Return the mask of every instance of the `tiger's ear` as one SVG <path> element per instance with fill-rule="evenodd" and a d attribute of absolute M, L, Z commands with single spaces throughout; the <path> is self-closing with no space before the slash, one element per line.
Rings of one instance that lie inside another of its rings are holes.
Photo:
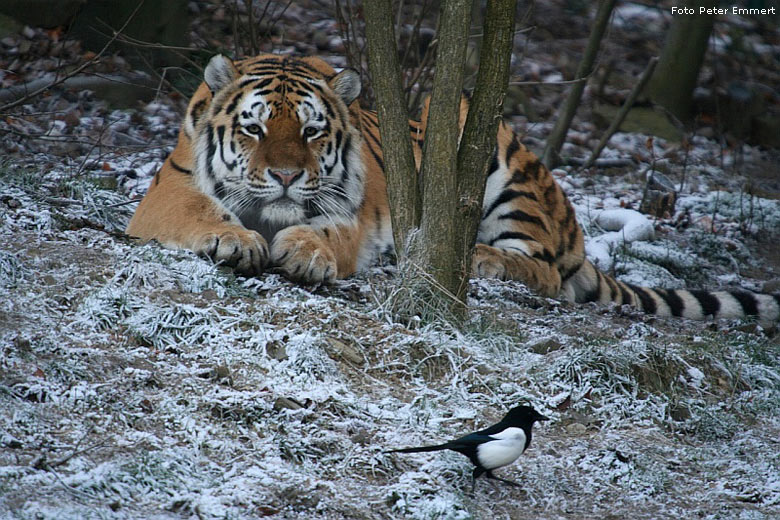
<path fill-rule="evenodd" d="M 238 71 L 232 61 L 223 55 L 219 54 L 212 57 L 206 67 L 204 75 L 205 82 L 213 94 L 226 86 L 236 79 L 239 75 Z"/>
<path fill-rule="evenodd" d="M 330 80 L 330 86 L 334 91 L 344 102 L 348 106 L 360 95 L 362 86 L 359 73 L 355 70 L 350 68 L 346 68 Z"/>

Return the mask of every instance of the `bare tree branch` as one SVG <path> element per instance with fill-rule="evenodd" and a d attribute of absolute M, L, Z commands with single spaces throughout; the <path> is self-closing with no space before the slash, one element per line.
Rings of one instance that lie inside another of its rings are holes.
<path fill-rule="evenodd" d="M 611 136 L 616 132 L 624 120 L 636 99 L 650 78 L 658 62 L 658 58 L 653 56 L 648 63 L 639 80 L 630 93 L 616 116 L 602 136 L 598 144 L 584 166 L 586 168 L 592 166 L 603 150 Z"/>
<path fill-rule="evenodd" d="M 579 81 L 572 88 L 558 116 L 554 127 L 548 139 L 541 161 L 549 168 L 556 166 L 560 161 L 559 154 L 579 104 L 585 85 L 585 81 Z M 617 0 L 602 0 L 599 5 L 594 26 L 591 32 L 585 52 L 576 73 L 576 78 L 585 78 L 592 74 L 597 54 L 615 4 Z"/>
<path fill-rule="evenodd" d="M 516 15 L 516 0 L 488 0 L 484 21 L 484 34 L 479 59 L 479 68 L 473 97 L 465 124 L 458 153 L 458 217 L 459 229 L 452 238 L 457 243 L 456 250 L 462 260 L 460 272 L 462 277 L 456 296 L 464 302 L 470 274 L 471 259 L 480 219 L 487 175 L 490 161 L 496 147 L 496 136 L 508 83 Z"/>
<path fill-rule="evenodd" d="M 395 37 L 393 31 L 391 0 L 376 0 L 364 3 L 369 60 L 373 86 L 377 100 L 377 110 L 383 151 L 390 151 L 383 154 L 391 212 L 395 248 L 399 259 L 403 257 L 409 234 L 419 225 L 421 211 L 419 192 L 404 95 Z"/>

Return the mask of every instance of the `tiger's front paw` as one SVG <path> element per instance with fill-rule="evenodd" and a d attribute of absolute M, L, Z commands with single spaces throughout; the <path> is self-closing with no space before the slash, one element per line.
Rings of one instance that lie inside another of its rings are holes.
<path fill-rule="evenodd" d="M 235 269 L 238 273 L 248 276 L 259 275 L 268 261 L 269 253 L 267 242 L 260 234 L 254 231 L 235 226 L 234 228 L 219 232 L 207 232 L 196 239 L 192 250 L 198 255 L 210 258 L 215 262 L 220 262 Z"/>
<path fill-rule="evenodd" d="M 337 275 L 337 266 L 335 254 L 309 226 L 299 225 L 286 228 L 277 233 L 271 244 L 271 258 L 272 262 L 282 268 L 288 278 L 305 283 L 333 282 Z"/>

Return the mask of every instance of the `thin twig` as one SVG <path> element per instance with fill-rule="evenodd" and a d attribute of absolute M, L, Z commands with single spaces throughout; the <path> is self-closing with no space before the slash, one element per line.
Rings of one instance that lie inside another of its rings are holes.
<path fill-rule="evenodd" d="M 136 38 L 123 34 L 117 34 L 117 41 L 127 45 L 139 48 L 145 48 L 163 50 L 168 51 L 172 53 L 183 60 L 195 69 L 203 70 L 202 65 L 190 59 L 186 53 L 193 52 L 199 52 L 203 50 L 195 47 L 186 47 L 176 46 L 154 42 L 150 42 Z M 114 34 L 114 28 L 101 20 L 98 21 Z M 111 36 L 97 29 L 94 29 L 100 34 L 107 37 Z M 153 67 L 146 67 L 152 70 Z"/>
<path fill-rule="evenodd" d="M 99 134 L 97 138 L 85 155 L 74 176 L 75 177 L 79 177 L 81 174 L 93 150 L 101 144 L 103 137 L 110 126 L 120 121 L 118 118 L 117 120 L 111 121 L 106 124 L 105 119 L 104 121 Z"/>
<path fill-rule="evenodd" d="M 607 159 L 598 159 L 590 166 L 594 166 L 598 168 L 614 168 L 618 167 L 631 166 L 636 164 L 635 160 L 631 158 L 609 158 Z M 586 160 L 575 157 L 570 157 L 566 159 L 566 164 L 571 165 L 584 167 Z"/>
<path fill-rule="evenodd" d="M 79 450 L 78 449 L 67 455 L 57 460 L 45 464 L 49 468 L 55 468 L 66 463 L 71 459 L 76 456 L 80 455 L 97 448 L 105 447 L 107 445 L 103 443 L 97 443 Z"/>
<path fill-rule="evenodd" d="M 257 34 L 255 25 L 254 20 L 254 9 L 252 0 L 245 0 L 244 2 L 246 7 L 248 19 L 248 23 L 247 24 L 249 32 L 250 46 L 251 53 L 253 56 L 258 54 L 258 47 Z"/>
<path fill-rule="evenodd" d="M 112 204 L 108 205 L 102 205 L 101 208 L 105 209 L 109 209 L 128 205 L 138 203 L 142 200 L 140 198 L 138 199 L 132 199 L 122 202 Z"/>
<path fill-rule="evenodd" d="M 548 86 L 569 85 L 582 83 L 587 81 L 594 75 L 595 69 L 585 76 L 570 80 L 554 81 L 550 82 L 536 81 L 510 81 L 509 85 L 518 86 Z"/>
<path fill-rule="evenodd" d="M 238 58 L 241 54 L 240 40 L 240 36 L 238 28 L 238 0 L 235 0 L 234 4 L 232 20 L 233 28 L 234 55 L 235 58 Z"/>
<path fill-rule="evenodd" d="M 143 83 L 147 77 L 139 75 L 133 77 L 127 76 L 105 75 L 93 73 L 86 73 L 76 77 L 70 77 L 64 78 L 59 83 L 64 85 L 65 88 L 79 90 L 95 90 L 103 86 L 107 83 L 121 83 L 146 88 L 154 89 L 154 87 Z M 51 87 L 52 83 L 48 80 L 36 79 L 22 85 L 14 86 L 0 91 L 0 102 L 11 100 L 6 106 L 11 106 L 18 102 L 23 103 L 31 96 L 23 93 L 33 89 L 40 91 Z M 2 108 L 0 108 L 0 114 L 4 113 Z"/>
<path fill-rule="evenodd" d="M 282 8 L 278 15 L 272 17 L 272 21 L 268 26 L 266 33 L 267 36 L 270 32 L 276 25 L 280 20 L 282 16 L 283 16 L 290 6 L 293 0 L 288 0 L 287 4 Z"/>
<path fill-rule="evenodd" d="M 686 177 L 689 159 L 690 151 L 692 147 L 695 136 L 695 126 L 690 140 L 686 139 L 684 135 L 682 141 L 682 145 L 685 151 L 683 159 L 681 178 L 680 184 L 678 189 L 678 193 L 682 194 L 683 188 L 685 187 Z"/>

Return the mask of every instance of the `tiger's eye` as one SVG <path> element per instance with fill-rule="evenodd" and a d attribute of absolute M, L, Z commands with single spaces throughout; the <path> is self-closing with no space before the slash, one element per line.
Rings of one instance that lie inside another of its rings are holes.
<path fill-rule="evenodd" d="M 244 129 L 251 134 L 256 134 L 254 135 L 260 134 L 262 130 L 260 126 L 256 124 L 252 124 L 245 126 Z"/>
<path fill-rule="evenodd" d="M 306 127 L 303 132 L 305 138 L 310 138 L 313 136 L 318 133 L 318 129 L 314 127 Z"/>

